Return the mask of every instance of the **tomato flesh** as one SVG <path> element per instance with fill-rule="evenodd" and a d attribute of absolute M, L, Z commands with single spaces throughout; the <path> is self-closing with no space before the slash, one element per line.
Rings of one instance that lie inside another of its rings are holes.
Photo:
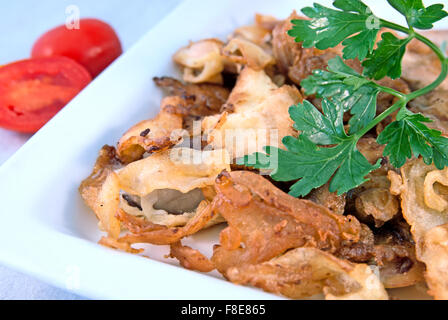
<path fill-rule="evenodd" d="M 91 81 L 91 77 L 87 70 L 73 60 L 63 57 L 54 57 L 52 58 L 44 58 L 24 60 L 10 64 L 0 68 L 0 127 L 21 132 L 33 133 L 38 130 L 60 110 Z"/>
<path fill-rule="evenodd" d="M 43 34 L 35 43 L 32 49 L 32 58 L 42 57 L 61 56 L 68 57 L 76 61 L 85 67 L 94 78 L 122 53 L 122 49 L 120 41 L 117 35 L 111 26 L 101 20 L 95 19 L 80 19 L 80 29 L 69 29 L 64 25 L 59 26 Z"/>

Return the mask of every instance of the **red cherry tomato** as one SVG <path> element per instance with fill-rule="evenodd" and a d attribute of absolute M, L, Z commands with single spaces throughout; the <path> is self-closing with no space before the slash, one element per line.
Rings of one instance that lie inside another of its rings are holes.
<path fill-rule="evenodd" d="M 66 56 L 76 61 L 85 67 L 94 78 L 122 53 L 122 48 L 118 37 L 112 27 L 106 23 L 96 19 L 80 19 L 79 29 L 68 29 L 65 25 L 59 26 L 43 34 L 35 43 L 32 49 L 32 57 Z"/>
<path fill-rule="evenodd" d="M 0 68 L 0 127 L 22 132 L 32 133 L 37 131 L 61 109 L 91 81 L 91 76 L 85 68 L 69 58 L 61 57 L 52 57 L 23 60 L 9 64 Z"/>

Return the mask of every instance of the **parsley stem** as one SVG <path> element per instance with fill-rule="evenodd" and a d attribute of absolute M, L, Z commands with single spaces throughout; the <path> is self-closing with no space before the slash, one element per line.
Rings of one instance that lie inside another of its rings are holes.
<path fill-rule="evenodd" d="M 380 20 L 383 27 L 385 27 L 408 34 L 408 42 L 415 38 L 428 46 L 438 57 L 441 63 L 441 72 L 437 79 L 427 86 L 406 95 L 392 89 L 375 84 L 374 85 L 383 91 L 391 94 L 400 98 L 399 100 L 386 110 L 375 118 L 364 128 L 352 136 L 356 139 L 359 139 L 378 124 L 391 114 L 407 104 L 410 101 L 420 96 L 427 94 L 436 88 L 445 80 L 448 75 L 448 59 L 439 47 L 429 39 L 411 29 L 399 25 L 385 20 Z"/>
<path fill-rule="evenodd" d="M 355 134 L 352 136 L 357 140 L 358 140 L 378 124 L 390 115 L 405 105 L 406 105 L 406 97 L 404 97 L 400 99 L 390 107 L 383 112 L 372 120 L 368 125 L 361 130 L 359 131 Z"/>
<path fill-rule="evenodd" d="M 406 95 L 405 94 L 398 91 L 392 88 L 386 87 L 378 84 L 372 81 L 372 85 L 377 88 L 383 92 L 388 93 L 401 99 L 402 97 L 403 99 Z"/>
<path fill-rule="evenodd" d="M 437 45 L 427 38 L 415 32 L 415 37 L 420 41 L 427 45 L 436 54 L 439 59 L 441 63 L 441 72 L 437 79 L 429 85 L 411 93 L 406 96 L 408 102 L 418 97 L 426 94 L 430 92 L 439 86 L 446 78 L 448 74 L 448 59 L 446 58 L 444 53 Z"/>
<path fill-rule="evenodd" d="M 407 102 L 408 102 L 418 97 L 426 94 L 430 92 L 436 88 L 444 81 L 448 74 L 448 61 L 444 60 L 443 62 L 442 60 L 442 70 L 440 74 L 436 80 L 429 85 L 425 87 L 410 93 L 410 94 L 406 95 L 406 98 Z"/>

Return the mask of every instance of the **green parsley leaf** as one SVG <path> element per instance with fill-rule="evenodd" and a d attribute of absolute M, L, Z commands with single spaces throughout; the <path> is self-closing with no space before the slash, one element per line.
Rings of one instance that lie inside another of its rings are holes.
<path fill-rule="evenodd" d="M 330 60 L 328 64 L 328 71 L 318 70 L 313 71 L 312 75 L 302 81 L 301 84 L 305 91 L 309 95 L 316 94 L 318 97 L 331 98 L 336 105 L 341 106 L 345 112 L 350 110 L 353 117 L 349 120 L 350 129 L 349 134 L 354 133 L 365 127 L 376 115 L 377 97 L 379 93 L 379 89 L 371 85 L 371 81 L 363 77 L 354 70 L 345 64 L 339 56 Z"/>
<path fill-rule="evenodd" d="M 424 123 L 433 122 L 429 119 L 420 114 L 415 114 L 409 111 L 405 108 L 402 108 L 397 115 L 397 120 L 388 125 L 377 138 L 378 144 L 387 144 L 384 150 L 384 155 L 388 156 L 392 164 L 397 168 L 403 166 L 407 159 L 411 159 L 412 155 L 416 157 L 422 156 L 426 164 L 430 164 L 433 162 L 439 170 L 448 165 L 448 138 L 442 137 L 440 131 L 428 128 Z"/>
<path fill-rule="evenodd" d="M 345 47 L 343 50 L 343 57 L 346 59 L 353 59 L 357 57 L 362 60 L 370 53 L 373 49 L 380 25 L 369 28 L 369 20 L 373 16 L 369 8 L 361 0 L 336 0 L 333 4 L 338 10 L 325 7 L 315 3 L 313 7 L 306 7 L 301 11 L 312 20 L 292 20 L 294 27 L 287 33 L 294 38 L 298 42 L 303 42 L 304 47 L 315 47 L 322 50 L 337 46 L 341 41 Z"/>
<path fill-rule="evenodd" d="M 342 42 L 343 46 L 345 46 L 343 50 L 343 55 L 344 59 L 352 59 L 359 58 L 362 62 L 373 50 L 374 46 L 378 33 L 378 29 L 367 29 L 354 36 L 347 39 Z"/>
<path fill-rule="evenodd" d="M 388 76 L 393 79 L 398 79 L 401 75 L 401 63 L 406 49 L 406 45 L 410 42 L 410 38 L 400 39 L 391 33 L 387 32 L 382 34 L 382 40 L 378 43 L 377 48 L 367 58 L 362 64 L 364 68 L 363 74 L 368 77 L 378 80 Z"/>
<path fill-rule="evenodd" d="M 294 128 L 298 130 L 312 142 L 319 145 L 330 145 L 339 143 L 347 137 L 344 130 L 343 123 L 343 111 L 341 107 L 332 103 L 328 100 L 324 99 L 322 102 L 322 107 L 326 117 L 308 101 L 306 100 L 301 104 L 294 106 L 289 109 L 290 118 L 295 121 Z"/>
<path fill-rule="evenodd" d="M 330 191 L 342 194 L 358 186 L 366 181 L 365 176 L 373 170 L 379 168 L 380 164 L 371 165 L 367 160 L 356 148 L 357 139 L 349 138 L 344 132 L 342 120 L 343 113 L 341 108 L 335 105 L 327 99 L 323 99 L 322 104 L 324 114 L 320 113 L 312 104 L 306 101 L 290 108 L 290 115 L 295 121 L 295 127 L 302 132 L 298 138 L 287 136 L 282 141 L 287 150 L 280 149 L 273 147 L 265 147 L 266 154 L 258 153 L 244 157 L 238 163 L 261 169 L 273 169 L 271 175 L 274 180 L 281 181 L 299 180 L 290 188 L 290 194 L 297 197 L 306 195 L 313 189 L 321 186 L 331 179 L 330 186 Z M 321 147 L 315 143 L 328 145 L 333 142 L 337 142 L 337 146 L 327 147 Z"/>
<path fill-rule="evenodd" d="M 429 29 L 433 28 L 433 23 L 434 23 L 448 16 L 447 12 L 443 10 L 444 5 L 440 4 L 435 4 L 428 7 L 424 7 L 422 0 L 388 0 L 389 4 L 406 17 L 408 23 L 410 27 L 414 27 L 418 29 Z"/>

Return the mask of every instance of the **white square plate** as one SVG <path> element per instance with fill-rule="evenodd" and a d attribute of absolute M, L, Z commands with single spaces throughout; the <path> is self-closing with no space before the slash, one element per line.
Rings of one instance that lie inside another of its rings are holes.
<path fill-rule="evenodd" d="M 152 81 L 153 76 L 176 75 L 170 56 L 180 47 L 186 45 L 188 41 L 211 37 L 225 38 L 235 27 L 253 22 L 254 13 L 270 14 L 282 18 L 287 17 L 293 9 L 299 9 L 312 3 L 304 0 L 254 1 L 229 0 L 223 1 L 211 1 L 189 0 L 184 2 L 94 81 L 0 168 L 0 197 L 2 205 L 0 209 L 2 229 L 0 236 L 0 262 L 35 276 L 52 284 L 91 298 L 142 299 L 270 299 L 279 297 L 258 290 L 234 285 L 216 278 L 216 274 L 206 275 L 173 266 L 174 260 L 162 262 L 166 248 L 150 246 L 147 253 L 153 260 L 104 248 L 96 243 L 100 237 L 95 216 L 84 205 L 77 191 L 80 181 L 89 174 L 101 146 L 105 144 L 114 145 L 124 131 L 138 121 L 156 115 L 162 94 Z M 210 239 L 220 227 L 192 236 L 188 241 L 194 241 L 196 246 L 210 255 L 212 244 Z M 385 1 L 372 1 L 365 1 L 383 17 L 402 22 L 390 8 L 385 9 Z M 319 0 L 317 2 L 328 5 L 331 1 Z"/>

